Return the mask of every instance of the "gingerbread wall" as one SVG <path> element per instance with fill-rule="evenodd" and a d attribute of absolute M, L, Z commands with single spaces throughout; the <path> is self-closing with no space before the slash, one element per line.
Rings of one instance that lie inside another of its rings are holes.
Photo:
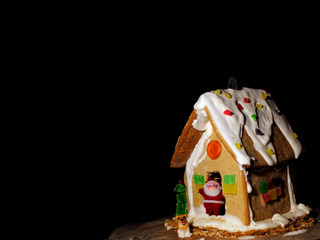
<path fill-rule="evenodd" d="M 203 149 L 203 153 L 207 155 L 204 160 L 196 167 L 194 171 L 194 175 L 203 175 L 206 181 L 209 172 L 219 172 L 221 176 L 223 182 L 225 175 L 234 175 L 237 194 L 230 194 L 224 193 L 226 204 L 226 213 L 236 216 L 241 220 L 244 225 L 250 225 L 250 219 L 248 203 L 248 198 L 247 187 L 245 179 L 244 172 L 239 170 L 239 166 L 234 157 L 225 146 L 219 139 L 214 130 L 213 133 L 209 139 L 209 141 L 216 140 L 221 143 L 222 149 L 220 156 L 216 159 L 211 159 L 207 154 L 205 149 Z M 202 185 L 196 184 L 193 180 L 193 199 L 194 207 L 196 208 L 203 204 L 203 199 L 202 195 L 198 192 Z"/>
<path fill-rule="evenodd" d="M 290 211 L 291 207 L 288 189 L 287 164 L 283 164 L 275 167 L 271 167 L 262 169 L 252 169 L 250 172 L 250 180 L 252 187 L 252 192 L 249 196 L 251 207 L 253 214 L 253 221 L 259 221 L 270 218 L 276 213 L 282 214 Z M 269 192 L 273 190 L 275 192 L 276 188 L 280 187 L 280 194 L 275 195 L 274 199 L 269 197 L 268 199 L 263 198 L 261 191 L 261 182 L 269 183 L 265 192 L 266 196 L 268 196 Z M 270 188 L 270 182 L 272 186 Z"/>

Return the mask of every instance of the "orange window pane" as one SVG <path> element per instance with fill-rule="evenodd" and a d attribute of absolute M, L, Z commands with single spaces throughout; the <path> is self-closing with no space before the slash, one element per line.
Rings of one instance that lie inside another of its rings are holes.
<path fill-rule="evenodd" d="M 214 140 L 210 142 L 209 143 L 207 147 L 207 152 L 208 156 L 212 159 L 217 159 L 220 155 L 222 150 L 222 146 L 221 145 L 218 141 Z"/>

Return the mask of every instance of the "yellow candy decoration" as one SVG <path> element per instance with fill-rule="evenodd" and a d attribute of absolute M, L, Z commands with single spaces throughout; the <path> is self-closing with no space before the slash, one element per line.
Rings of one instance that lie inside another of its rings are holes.
<path fill-rule="evenodd" d="M 219 89 L 217 89 L 216 92 L 217 95 L 221 95 L 221 90 Z"/>
<path fill-rule="evenodd" d="M 274 153 L 272 149 L 268 148 L 267 147 L 267 152 L 269 155 L 273 155 Z"/>
<path fill-rule="evenodd" d="M 242 147 L 240 143 L 235 143 L 235 146 L 238 147 L 236 148 L 240 150 Z"/>
<path fill-rule="evenodd" d="M 292 137 L 295 139 L 299 138 L 297 137 L 299 136 L 295 133 L 292 133 Z"/>
<path fill-rule="evenodd" d="M 230 99 L 233 97 L 227 92 L 225 92 L 225 96 Z"/>
<path fill-rule="evenodd" d="M 268 96 L 268 94 L 267 93 L 263 93 L 262 96 L 265 100 Z"/>
<path fill-rule="evenodd" d="M 260 104 L 256 104 L 256 106 L 258 109 L 262 109 L 263 106 Z"/>

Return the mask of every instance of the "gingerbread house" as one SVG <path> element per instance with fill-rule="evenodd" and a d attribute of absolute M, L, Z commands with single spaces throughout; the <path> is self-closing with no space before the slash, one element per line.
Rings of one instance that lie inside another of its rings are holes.
<path fill-rule="evenodd" d="M 248 231 L 286 226 L 296 219 L 308 215 L 310 211 L 309 207 L 296 203 L 291 168 L 291 160 L 299 158 L 302 148 L 297 136 L 269 93 L 263 90 L 246 88 L 236 90 L 231 88 L 223 90 L 220 89 L 202 94 L 194 107 L 194 109 L 177 143 L 171 163 L 171 168 L 185 168 L 184 180 L 186 189 L 188 220 L 195 230 L 204 230 L 217 229 L 225 231 Z M 212 175 L 219 176 L 224 200 L 223 211 L 219 214 L 208 214 L 204 205 L 205 201 L 201 190 Z"/>

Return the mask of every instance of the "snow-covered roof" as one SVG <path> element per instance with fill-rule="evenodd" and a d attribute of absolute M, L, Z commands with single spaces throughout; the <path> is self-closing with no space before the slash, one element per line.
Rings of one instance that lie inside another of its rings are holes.
<path fill-rule="evenodd" d="M 273 100 L 270 94 L 263 90 L 247 88 L 240 89 L 242 90 L 227 89 L 208 92 L 201 95 L 194 107 L 196 111 L 197 117 L 192 124 L 194 128 L 200 131 L 206 130 L 210 124 L 214 124 L 217 129 L 235 155 L 238 163 L 242 165 L 250 165 L 251 159 L 243 145 L 242 140 L 244 129 L 252 140 L 256 151 L 262 156 L 269 166 L 274 165 L 278 163 L 276 152 L 271 140 L 273 124 L 276 124 L 294 151 L 295 159 L 300 155 L 302 147 L 290 125 Z"/>

